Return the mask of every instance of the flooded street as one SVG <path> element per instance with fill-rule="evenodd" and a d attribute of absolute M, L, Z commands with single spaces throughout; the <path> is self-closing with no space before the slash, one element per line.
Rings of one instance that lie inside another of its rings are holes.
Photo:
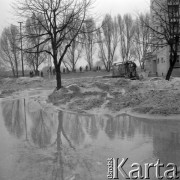
<path fill-rule="evenodd" d="M 152 120 L 136 118 L 125 115 L 114 117 L 107 115 L 100 116 L 96 115 L 88 115 L 58 111 L 51 108 L 43 108 L 37 101 L 27 98 L 0 100 L 0 180 L 103 180 L 107 179 L 107 158 L 129 158 L 124 169 L 131 170 L 130 165 L 135 162 L 142 165 L 145 163 L 154 163 L 159 159 L 163 164 L 174 163 L 180 167 L 180 121 L 156 120 Z M 151 171 L 151 179 L 155 179 L 153 171 Z M 31 91 L 31 95 L 39 94 Z"/>

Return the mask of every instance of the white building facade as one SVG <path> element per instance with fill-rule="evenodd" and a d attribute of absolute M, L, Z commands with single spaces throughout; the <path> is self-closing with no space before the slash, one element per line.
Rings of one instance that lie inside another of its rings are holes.
<path fill-rule="evenodd" d="M 180 27 L 179 23 L 180 19 L 179 13 L 180 15 L 180 0 L 151 0 L 150 13 L 151 11 L 151 20 L 153 28 L 154 29 L 158 32 L 164 32 L 167 25 L 168 24 L 162 24 L 163 20 L 161 18 L 163 15 L 164 19 L 169 18 L 169 22 L 167 30 L 169 29 L 171 31 L 171 24 L 173 28 L 173 33 L 176 29 L 174 28 L 177 28 L 177 32 L 179 32 L 180 34 Z M 170 65 L 169 61 L 170 57 L 170 48 L 167 44 L 166 46 L 167 40 L 160 37 L 161 38 L 156 38 L 153 40 L 153 44 L 157 44 L 158 45 L 154 47 L 153 46 L 151 55 L 147 55 L 147 57 L 145 57 L 145 69 L 149 71 L 151 75 L 166 76 L 167 73 Z M 178 54 L 178 59 L 176 63 L 174 68 L 173 73 L 178 74 L 180 75 L 180 58 L 179 60 L 180 54 L 180 46 L 177 48 L 179 49 Z M 166 8 L 163 13 L 162 11 L 163 7 L 164 9 Z M 171 34 L 171 32 L 169 32 L 166 34 Z"/>

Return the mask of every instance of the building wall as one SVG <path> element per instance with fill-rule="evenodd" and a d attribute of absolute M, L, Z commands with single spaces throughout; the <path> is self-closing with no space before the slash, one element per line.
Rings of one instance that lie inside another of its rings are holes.
<path fill-rule="evenodd" d="M 151 66 L 151 61 L 147 60 L 145 60 L 144 69 L 147 71 L 151 71 L 152 67 Z"/>
<path fill-rule="evenodd" d="M 162 47 L 164 48 L 160 48 L 157 52 L 157 72 L 158 76 L 166 76 L 167 73 L 169 68 L 169 48 L 167 47 Z"/>
<path fill-rule="evenodd" d="M 145 64 L 144 65 L 145 70 L 149 72 L 149 74 L 154 75 L 156 75 L 157 71 L 157 57 L 151 54 L 150 54 L 144 57 Z"/>
<path fill-rule="evenodd" d="M 157 72 L 158 76 L 166 76 L 167 73 L 169 68 L 169 47 L 167 46 L 168 47 L 159 48 L 156 50 L 155 50 L 153 54 L 157 56 L 157 61 L 156 59 L 157 65 Z M 154 12 L 153 9 L 156 9 L 156 13 L 157 12 L 159 8 L 156 3 L 152 3 L 155 1 L 157 1 L 159 3 L 166 3 L 169 1 L 165 0 L 151 0 L 151 5 L 150 9 L 151 15 L 151 21 L 153 26 L 155 30 L 160 31 L 161 31 L 161 28 L 159 26 L 159 22 L 158 18 Z M 152 60 L 152 64 L 148 63 L 150 64 L 150 69 L 155 69 L 151 66 L 153 66 L 153 58 Z M 158 44 L 157 40 L 155 39 L 153 42 Z M 163 44 L 165 40 L 161 40 L 160 44 L 161 43 Z M 180 69 L 176 69 L 176 71 L 180 71 Z M 166 13 L 163 13 L 163 17 L 165 14 Z M 180 58 L 180 51 L 179 53 L 178 52 Z M 180 5 L 179 8 L 180 10 Z M 179 1 L 178 2 L 179 4 Z"/>

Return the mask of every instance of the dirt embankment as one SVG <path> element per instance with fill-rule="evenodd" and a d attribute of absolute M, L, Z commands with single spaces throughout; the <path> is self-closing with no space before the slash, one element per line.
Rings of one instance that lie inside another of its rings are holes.
<path fill-rule="evenodd" d="M 79 111 L 95 112 L 96 113 L 117 113 L 125 109 L 130 109 L 135 112 L 141 113 L 156 114 L 163 115 L 180 114 L 180 79 L 175 78 L 168 82 L 160 78 L 154 78 L 142 81 L 137 80 L 133 81 L 126 79 L 111 79 L 98 78 L 81 81 L 75 81 L 70 85 L 65 87 L 58 91 L 55 91 L 49 96 L 48 101 L 64 109 Z"/>

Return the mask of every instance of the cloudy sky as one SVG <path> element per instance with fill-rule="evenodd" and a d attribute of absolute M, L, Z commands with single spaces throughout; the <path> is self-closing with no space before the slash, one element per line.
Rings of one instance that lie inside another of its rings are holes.
<path fill-rule="evenodd" d="M 136 15 L 140 12 L 145 12 L 149 10 L 149 1 L 151 0 L 94 0 L 95 2 L 94 6 L 93 11 L 97 15 L 103 17 L 103 16 L 105 13 L 109 13 L 114 16 L 114 15 L 118 14 L 118 13 L 123 15 L 125 13 L 131 13 L 135 16 Z M 12 2 L 16 0 L 0 0 L 0 33 L 4 27 L 7 26 L 12 23 L 16 23 L 16 20 L 14 16 L 13 11 L 11 7 Z"/>

